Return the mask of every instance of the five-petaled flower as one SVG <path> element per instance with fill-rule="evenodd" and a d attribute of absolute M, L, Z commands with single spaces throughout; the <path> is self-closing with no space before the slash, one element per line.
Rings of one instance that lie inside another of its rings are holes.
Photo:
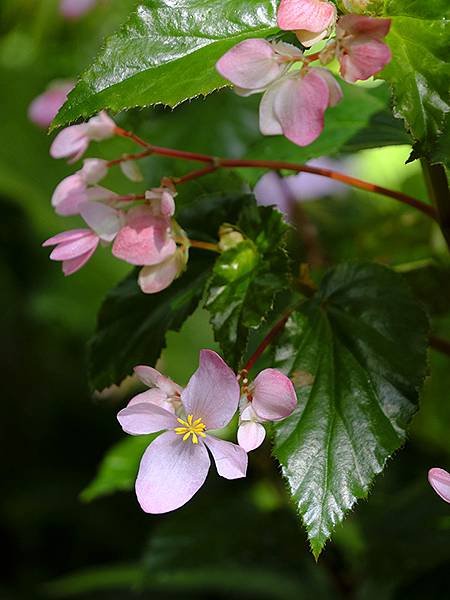
<path fill-rule="evenodd" d="M 257 448 L 263 443 L 266 433 L 262 422 L 279 421 L 289 416 L 295 409 L 297 405 L 297 399 L 294 387 L 290 379 L 278 370 L 269 368 L 260 372 L 250 386 L 246 389 L 240 404 L 240 418 L 238 432 L 238 444 L 248 452 Z"/>
<path fill-rule="evenodd" d="M 138 500 L 144 511 L 153 514 L 169 512 L 182 506 L 191 499 L 204 483 L 210 467 L 209 450 L 215 462 L 219 475 L 228 479 L 245 478 L 247 467 L 247 454 L 240 446 L 213 436 L 211 431 L 225 427 L 230 421 L 238 408 L 240 389 L 236 376 L 219 355 L 210 350 L 201 350 L 200 355 L 200 365 L 184 389 L 169 386 L 164 390 L 168 380 L 160 376 L 157 403 L 147 392 L 132 399 L 126 408 L 118 412 L 118 419 L 124 431 L 135 436 L 164 431 L 149 445 L 142 458 L 135 486 Z M 174 395 L 180 402 L 178 412 L 160 406 L 164 393 L 166 400 Z M 148 374 L 147 383 L 156 383 L 154 371 L 143 371 L 149 367 L 139 367 L 138 373 L 141 378 Z"/>
<path fill-rule="evenodd" d="M 445 502 L 450 503 L 450 473 L 443 469 L 435 467 L 429 470 L 428 476 L 428 480 L 430 484 L 434 490 Z"/>

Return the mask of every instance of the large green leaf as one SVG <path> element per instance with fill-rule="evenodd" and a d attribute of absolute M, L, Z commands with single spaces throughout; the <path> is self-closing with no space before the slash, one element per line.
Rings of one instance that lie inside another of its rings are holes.
<path fill-rule="evenodd" d="M 54 122 L 56 126 L 65 124 L 81 116 L 86 117 L 103 108 L 118 111 L 127 108 L 161 103 L 174 106 L 187 99 L 206 94 L 226 85 L 215 69 L 215 63 L 230 47 L 249 37 L 264 37 L 276 31 L 276 0 L 164 0 L 141 0 L 137 8 L 130 16 L 126 24 L 114 35 L 108 39 L 103 50 L 92 65 L 81 77 L 78 84 Z"/>
<path fill-rule="evenodd" d="M 250 329 L 257 329 L 262 323 L 272 307 L 276 295 L 287 287 L 289 266 L 287 256 L 284 249 L 284 242 L 288 229 L 280 213 L 272 208 L 252 205 L 244 208 L 237 226 L 247 238 L 223 253 L 216 262 L 206 295 L 205 307 L 209 310 L 216 339 L 220 344 L 227 361 L 233 366 L 237 368 L 246 348 Z"/>
<path fill-rule="evenodd" d="M 416 302 L 401 276 L 382 266 L 366 263 L 346 263 L 328 272 L 314 298 L 306 302 L 290 319 L 276 349 L 275 365 L 289 373 L 295 383 L 297 379 L 305 380 L 304 373 L 312 382 L 310 386 L 298 386 L 299 407 L 291 417 L 276 427 L 275 455 L 280 461 L 292 495 L 306 526 L 314 556 L 318 556 L 334 528 L 358 499 L 366 497 L 375 474 L 381 472 L 387 460 L 404 441 L 408 424 L 417 408 L 418 396 L 425 375 L 428 322 L 423 310 Z"/>
<path fill-rule="evenodd" d="M 393 55 L 391 63 L 380 74 L 392 85 L 394 100 L 394 114 L 404 119 L 406 127 L 416 141 L 415 156 L 427 156 L 434 162 L 448 162 L 448 157 L 442 140 L 437 143 L 438 138 L 448 139 L 450 132 L 450 100 L 449 96 L 450 82 L 450 66 L 448 59 L 450 52 L 450 6 L 447 0 L 411 0 L 407 2 L 403 0 L 386 0 L 384 14 L 392 19 L 392 25 L 387 40 Z"/>
<path fill-rule="evenodd" d="M 142 364 L 155 365 L 165 345 L 165 337 L 168 330 L 177 331 L 199 303 L 212 263 L 212 257 L 196 250 L 191 252 L 187 271 L 167 289 L 157 294 L 151 295 L 143 294 L 137 283 L 137 278 L 135 270 L 107 295 L 99 313 L 97 330 L 89 345 L 89 378 L 92 388 L 100 390 L 110 385 L 120 383 L 132 370 L 135 365 Z"/>

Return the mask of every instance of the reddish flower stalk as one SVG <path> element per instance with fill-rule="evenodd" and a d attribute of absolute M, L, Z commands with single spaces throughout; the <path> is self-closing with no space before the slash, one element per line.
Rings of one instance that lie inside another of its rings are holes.
<path fill-rule="evenodd" d="M 192 180 L 213 172 L 219 168 L 260 168 L 274 170 L 287 170 L 299 173 L 304 172 L 321 176 L 340 181 L 350 186 L 389 197 L 418 210 L 434 220 L 438 221 L 437 213 L 434 207 L 399 191 L 393 190 L 329 169 L 297 164 L 283 161 L 238 159 L 230 159 L 151 145 L 132 133 L 117 127 L 116 134 L 131 139 L 141 146 L 148 149 L 144 152 L 134 155 L 130 154 L 109 164 L 116 164 L 129 160 L 135 160 L 152 154 L 180 159 L 206 163 L 211 166 L 188 174 L 178 179 L 175 183 L 181 183 Z"/>

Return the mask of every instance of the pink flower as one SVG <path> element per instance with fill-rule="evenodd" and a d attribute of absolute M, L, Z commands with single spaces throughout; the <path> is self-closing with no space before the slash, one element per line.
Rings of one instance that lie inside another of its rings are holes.
<path fill-rule="evenodd" d="M 340 63 L 340 75 L 348 82 L 353 83 L 358 80 L 365 80 L 379 72 L 391 59 L 391 52 L 389 48 L 382 40 L 388 33 L 391 23 L 390 19 L 383 19 L 354 15 L 345 15 L 339 19 L 336 28 L 336 44 L 337 56 Z"/>
<path fill-rule="evenodd" d="M 61 233 L 45 241 L 42 246 L 56 246 L 50 255 L 50 259 L 63 262 L 62 268 L 65 275 L 70 275 L 77 271 L 84 266 L 94 253 L 100 241 L 110 242 L 114 239 L 120 227 L 122 218 L 120 212 L 106 205 L 96 202 L 86 202 L 80 206 L 80 214 L 91 229 L 77 229 Z"/>
<path fill-rule="evenodd" d="M 88 190 L 88 185 L 93 185 L 105 177 L 108 171 L 107 162 L 101 159 L 85 159 L 82 169 L 76 173 L 63 179 L 55 189 L 51 202 L 57 214 L 64 216 L 78 214 L 79 212 L 79 205 L 87 200 L 101 200 L 116 196 L 113 192 L 101 187 L 95 187 Z"/>
<path fill-rule="evenodd" d="M 50 254 L 50 260 L 62 261 L 62 267 L 64 275 L 68 276 L 74 273 L 83 267 L 91 257 L 95 251 L 100 240 L 99 236 L 89 229 L 76 229 L 61 233 L 45 241 L 42 246 L 56 246 Z"/>
<path fill-rule="evenodd" d="M 319 0 L 281 0 L 280 6 L 278 12 L 278 24 L 281 29 L 295 32 L 299 40 L 306 48 L 321 40 L 329 35 L 336 21 L 337 12 L 335 6 L 330 2 Z"/>
<path fill-rule="evenodd" d="M 72 81 L 62 81 L 51 84 L 47 90 L 32 101 L 28 109 L 28 116 L 31 122 L 44 129 L 49 127 L 61 107 L 66 101 L 68 92 L 75 86 Z"/>
<path fill-rule="evenodd" d="M 118 233 L 113 245 L 112 252 L 114 256 L 131 264 L 140 266 L 155 265 L 161 263 L 176 252 L 176 244 L 172 237 L 171 219 L 161 216 L 155 216 L 151 208 L 147 206 L 140 206 L 130 210 L 127 214 L 125 223 Z"/>
<path fill-rule="evenodd" d="M 159 264 L 150 266 L 146 266 L 141 269 L 138 278 L 138 284 L 143 292 L 149 294 L 157 293 L 169 287 L 173 281 L 181 275 L 185 270 L 188 258 L 187 250 L 183 247 L 178 247 L 174 254 Z"/>
<path fill-rule="evenodd" d="M 265 428 L 261 423 L 267 421 L 278 421 L 290 416 L 297 406 L 297 399 L 294 387 L 289 378 L 276 369 L 268 368 L 259 373 L 249 388 L 240 408 L 240 419 L 238 433 L 238 443 L 247 452 L 255 449 L 261 445 L 265 437 Z"/>
<path fill-rule="evenodd" d="M 150 201 L 150 206 L 154 215 L 157 216 L 170 217 L 174 215 L 175 211 L 175 199 L 176 193 L 172 190 L 166 187 L 162 187 L 158 188 L 154 188 L 145 192 L 145 196 L 146 200 Z"/>
<path fill-rule="evenodd" d="M 335 79 L 326 69 L 318 68 L 311 68 L 301 73 L 293 73 L 270 86 L 263 96 L 260 106 L 260 127 L 262 134 L 271 135 L 283 134 L 286 138 L 300 146 L 305 146 L 313 142 L 322 132 L 324 125 L 324 114 L 327 107 L 335 105 L 342 97 L 341 91 Z"/>
<path fill-rule="evenodd" d="M 430 484 L 434 490 L 445 502 L 450 503 L 450 473 L 440 468 L 433 468 L 429 470 L 428 476 L 428 480 Z"/>
<path fill-rule="evenodd" d="M 68 158 L 70 163 L 78 161 L 89 146 L 90 141 L 100 141 L 113 137 L 116 126 L 113 120 L 108 116 L 106 112 L 102 111 L 97 116 L 93 117 L 86 123 L 70 126 L 58 133 L 53 142 L 50 149 L 50 155 L 54 158 Z"/>
<path fill-rule="evenodd" d="M 244 95 L 261 92 L 286 72 L 291 62 L 302 58 L 302 52 L 294 46 L 283 42 L 275 43 L 260 39 L 248 39 L 236 45 L 223 55 L 216 64 L 216 68 L 220 75 L 235 85 L 239 94 Z"/>
<path fill-rule="evenodd" d="M 77 19 L 85 14 L 91 10 L 97 4 L 97 0 L 60 0 L 59 10 L 62 16 L 69 20 L 73 20 Z"/>
<path fill-rule="evenodd" d="M 155 514 L 164 513 L 177 509 L 189 501 L 205 482 L 210 466 L 209 451 L 214 459 L 219 475 L 228 479 L 245 478 L 247 466 L 247 454 L 242 448 L 235 444 L 215 438 L 209 431 L 227 426 L 238 407 L 240 391 L 235 374 L 215 352 L 203 349 L 200 353 L 200 365 L 181 394 L 182 413 L 178 416 L 150 401 L 130 404 L 118 414 L 118 419 L 124 431 L 133 435 L 147 434 L 163 431 L 148 447 L 142 458 L 135 486 L 138 500 L 144 512 Z"/>

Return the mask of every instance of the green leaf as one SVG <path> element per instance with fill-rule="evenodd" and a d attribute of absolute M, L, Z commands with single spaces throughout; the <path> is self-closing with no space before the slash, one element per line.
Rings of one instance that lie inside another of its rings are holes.
<path fill-rule="evenodd" d="M 202 296 L 204 287 L 212 264 L 212 257 L 194 249 L 191 253 L 187 271 L 168 288 L 158 294 L 146 295 L 138 288 L 136 271 L 134 271 L 107 295 L 99 313 L 97 330 L 89 345 L 88 362 L 89 379 L 92 388 L 100 390 L 113 384 L 118 384 L 131 373 L 134 366 L 141 364 L 155 365 L 165 345 L 165 337 L 168 330 L 178 331 L 186 319 L 196 308 Z"/>
<path fill-rule="evenodd" d="M 140 460 L 145 450 L 150 443 L 157 436 L 154 434 L 145 436 L 127 437 L 116 444 L 106 453 L 99 467 L 97 475 L 87 487 L 81 492 L 81 500 L 88 502 L 100 497 L 111 494 L 118 491 L 127 491 L 132 489 L 137 475 Z"/>
<path fill-rule="evenodd" d="M 307 529 L 313 553 L 317 558 L 334 528 L 358 499 L 366 497 L 374 476 L 382 471 L 387 460 L 404 442 L 407 427 L 417 407 L 419 391 L 425 375 L 428 323 L 424 311 L 416 302 L 401 276 L 382 266 L 368 263 L 345 263 L 328 272 L 314 298 L 308 301 L 290 319 L 276 349 L 275 366 L 289 373 L 294 382 L 309 380 L 312 384 L 297 386 L 299 407 L 291 417 L 276 426 L 275 454 L 281 464 L 292 495 Z"/>
<path fill-rule="evenodd" d="M 227 360 L 231 365 L 237 368 L 246 348 L 250 329 L 257 329 L 262 323 L 272 307 L 276 295 L 288 285 L 289 264 L 284 249 L 284 239 L 289 229 L 279 212 L 272 208 L 252 206 L 245 207 L 238 222 L 239 228 L 247 238 L 234 247 L 224 252 L 216 262 L 206 295 L 205 307 L 210 311 L 212 324 L 216 339 L 220 344 Z"/>
<path fill-rule="evenodd" d="M 450 103 L 449 99 L 450 77 L 450 65 L 448 61 L 450 50 L 450 14 L 448 0 L 412 0 L 408 2 L 401 0 L 386 0 L 384 15 L 392 19 L 391 30 L 387 38 L 393 57 L 391 62 L 380 75 L 392 85 L 394 101 L 394 114 L 404 119 L 406 127 L 416 142 L 414 157 L 426 156 L 433 162 L 448 162 L 448 154 L 439 138 L 446 139 L 450 134 Z"/>
<path fill-rule="evenodd" d="M 141 0 L 136 10 L 132 13 L 124 26 L 106 41 L 104 49 L 81 78 L 54 122 L 54 126 L 61 126 L 80 117 L 86 117 L 104 108 L 116 111 L 132 107 L 163 103 L 173 107 L 187 99 L 206 94 L 226 85 L 215 69 L 216 61 L 230 48 L 248 37 L 264 37 L 276 31 L 276 0 L 180 0 L 175 3 L 171 0 Z"/>
<path fill-rule="evenodd" d="M 348 153 L 354 153 L 360 150 L 387 146 L 402 145 L 411 145 L 411 139 L 400 121 L 394 117 L 390 111 L 386 109 L 375 114 L 371 117 L 367 127 L 363 128 L 358 132 L 340 148 L 341 152 Z"/>

